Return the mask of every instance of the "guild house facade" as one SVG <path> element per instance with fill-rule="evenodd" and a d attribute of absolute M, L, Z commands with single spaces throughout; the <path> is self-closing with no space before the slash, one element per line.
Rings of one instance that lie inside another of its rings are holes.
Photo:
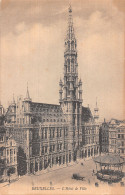
<path fill-rule="evenodd" d="M 125 121 L 123 120 L 112 119 L 108 122 L 104 121 L 100 127 L 100 145 L 100 152 L 105 153 L 114 153 L 118 154 L 125 159 Z"/>
<path fill-rule="evenodd" d="M 25 96 L 24 100 L 22 96 L 19 97 L 16 103 L 13 97 L 13 103 L 8 107 L 6 114 L 6 123 L 5 123 L 7 131 L 12 134 L 19 147 L 21 152 L 19 155 L 25 159 L 26 164 L 20 159 L 21 166 L 24 173 L 33 173 L 50 167 L 69 164 L 81 158 L 86 158 L 94 156 L 99 154 L 99 128 L 98 119 L 99 117 L 97 103 L 93 116 L 89 107 L 84 107 L 82 104 L 83 101 L 82 96 L 82 81 L 78 77 L 77 47 L 77 44 L 74 31 L 72 15 L 72 9 L 70 5 L 69 9 L 68 28 L 66 37 L 65 41 L 64 62 L 64 78 L 59 83 L 59 105 L 41 103 L 33 102 L 29 94 L 29 90 L 27 86 L 26 98 Z"/>
<path fill-rule="evenodd" d="M 8 178 L 10 175 L 12 179 L 13 178 L 17 177 L 17 146 L 15 141 L 12 137 L 8 137 L 6 134 L 6 131 L 4 126 L 0 126 L 0 182 L 3 181 L 9 180 L 8 179 Z"/>

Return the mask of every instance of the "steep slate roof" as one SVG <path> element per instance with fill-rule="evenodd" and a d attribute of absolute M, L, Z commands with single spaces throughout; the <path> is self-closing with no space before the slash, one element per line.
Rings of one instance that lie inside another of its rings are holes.
<path fill-rule="evenodd" d="M 62 109 L 60 105 L 53 104 L 49 104 L 41 103 L 31 102 L 30 106 L 31 108 L 32 117 L 32 121 L 39 123 L 40 122 L 54 122 L 58 123 L 62 122 L 66 122 L 66 118 L 64 114 L 63 113 Z"/>
<path fill-rule="evenodd" d="M 5 131 L 5 127 L 4 126 L 0 126 L 0 134 L 3 133 L 7 132 Z"/>
<path fill-rule="evenodd" d="M 89 120 L 93 119 L 93 117 L 91 111 L 89 107 L 82 107 L 82 122 L 84 123 L 85 122 L 89 122 Z"/>
<path fill-rule="evenodd" d="M 32 112 L 37 111 L 35 112 L 39 112 L 46 111 L 43 109 L 48 109 L 48 111 L 53 111 L 51 110 L 58 112 L 56 111 L 62 112 L 62 109 L 60 105 L 53 104 L 41 103 L 31 102 L 31 104 L 30 104 Z"/>
<path fill-rule="evenodd" d="M 0 115 L 0 126 L 4 125 L 5 117 L 3 114 L 1 117 Z"/>

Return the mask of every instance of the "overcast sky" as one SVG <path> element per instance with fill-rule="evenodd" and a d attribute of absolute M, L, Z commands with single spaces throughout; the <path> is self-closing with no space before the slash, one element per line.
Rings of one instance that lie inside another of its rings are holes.
<path fill-rule="evenodd" d="M 25 96 L 27 83 L 28 82 L 30 94 L 33 101 L 37 102 L 58 104 L 59 94 L 59 89 L 58 85 L 60 77 L 63 77 L 64 57 L 64 42 L 67 26 L 69 0 L 62 0 L 7 0 L 5 1 L 1 1 L 1 14 L 0 18 L 1 22 L 0 75 L 0 95 L 1 102 L 4 106 L 8 106 L 8 101 L 12 100 L 13 92 L 15 95 L 15 100 L 18 95 L 21 95 Z M 123 119 L 123 87 L 124 71 L 123 67 L 124 59 L 123 12 L 119 11 L 118 7 L 113 4 L 111 0 L 71 0 L 75 33 L 77 40 L 79 74 L 83 83 L 83 105 L 85 106 L 89 105 L 93 112 L 97 96 L 100 113 L 100 118 L 103 119 L 104 117 L 108 120 L 111 118 Z"/>

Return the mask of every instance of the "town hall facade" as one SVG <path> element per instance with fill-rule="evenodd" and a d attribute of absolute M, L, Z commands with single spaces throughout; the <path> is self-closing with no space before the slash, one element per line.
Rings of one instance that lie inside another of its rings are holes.
<path fill-rule="evenodd" d="M 72 13 L 72 9 L 70 5 L 69 9 L 68 28 L 66 37 L 65 41 L 64 62 L 64 78 L 59 83 L 59 105 L 33 102 L 29 94 L 28 85 L 27 88 L 26 97 L 19 96 L 16 103 L 13 97 L 13 101 L 9 106 L 5 115 L 5 126 L 8 133 L 12 135 L 17 144 L 19 149 L 18 154 L 20 163 L 22 167 L 22 173 L 20 170 L 20 174 L 33 173 L 50 167 L 62 165 L 67 165 L 80 159 L 92 157 L 99 154 L 99 130 L 98 117 L 99 119 L 98 111 L 97 102 L 94 111 L 94 116 L 93 116 L 89 107 L 84 107 L 82 104 L 83 100 L 82 95 L 82 82 L 78 75 L 77 48 L 77 42 L 75 36 L 73 24 Z"/>

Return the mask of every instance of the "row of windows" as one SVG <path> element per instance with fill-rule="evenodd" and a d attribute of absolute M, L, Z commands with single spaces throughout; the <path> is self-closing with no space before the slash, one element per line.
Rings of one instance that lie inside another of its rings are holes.
<path fill-rule="evenodd" d="M 104 135 L 108 135 L 110 133 L 107 131 L 102 131 L 101 134 Z"/>
<path fill-rule="evenodd" d="M 7 149 L 7 155 L 11 154 L 10 155 L 16 154 L 16 149 Z"/>
<path fill-rule="evenodd" d="M 43 122 L 66 122 L 66 120 L 61 118 L 62 119 L 51 119 L 53 118 L 49 119 L 48 118 L 46 119 L 44 118 L 43 120 L 41 117 L 40 121 Z M 30 119 L 26 120 L 23 118 L 19 118 L 21 119 L 17 118 L 17 123 L 24 124 L 26 123 L 30 123 Z"/>
<path fill-rule="evenodd" d="M 27 138 L 27 136 L 26 132 L 25 132 L 21 130 L 22 131 L 14 130 L 10 132 L 12 133 L 10 134 L 14 135 L 14 138 L 16 135 L 16 138 L 23 139 L 23 140 Z"/>
<path fill-rule="evenodd" d="M 124 146 L 124 144 L 125 146 L 124 141 L 120 141 L 122 142 L 118 142 L 118 146 Z"/>
<path fill-rule="evenodd" d="M 48 146 L 43 146 L 42 148 L 42 152 L 43 154 L 47 153 L 47 150 Z"/>
<path fill-rule="evenodd" d="M 114 133 L 110 132 L 110 136 L 109 134 L 110 138 L 116 138 L 116 133 Z"/>
<path fill-rule="evenodd" d="M 7 164 L 12 163 L 16 161 L 16 157 L 13 158 L 11 155 L 10 158 L 7 158 Z"/>
<path fill-rule="evenodd" d="M 51 152 L 55 151 L 55 145 L 50 145 L 50 152 Z"/>
<path fill-rule="evenodd" d="M 63 129 L 65 130 L 57 128 L 57 130 L 54 129 L 56 128 L 52 128 L 49 130 L 50 134 L 50 138 L 61 137 L 62 137 L 62 132 L 64 135 L 64 137 L 68 135 L 68 129 L 67 128 Z M 47 134 L 47 128 L 43 129 L 45 128 L 42 128 L 42 134 L 41 135 L 42 139 L 47 139 L 48 135 Z"/>
<path fill-rule="evenodd" d="M 48 147 L 50 152 L 54 152 L 56 147 L 55 148 L 55 144 L 52 145 L 49 146 L 51 147 L 46 146 L 42 146 L 42 154 L 44 154 L 48 152 Z M 68 149 L 68 144 L 66 143 L 65 142 L 63 146 L 62 143 L 58 143 L 60 144 L 57 144 L 57 151 L 61 151 L 64 147 L 64 149 Z"/>
<path fill-rule="evenodd" d="M 125 131 L 125 129 L 119 129 L 118 132 L 124 133 Z"/>
<path fill-rule="evenodd" d="M 41 122 L 66 122 L 66 120 L 64 119 L 41 119 Z"/>
<path fill-rule="evenodd" d="M 116 144 L 116 140 L 115 139 L 111 139 L 113 140 L 110 140 L 111 145 L 112 144 Z"/>
<path fill-rule="evenodd" d="M 84 130 L 96 130 L 98 128 L 93 126 L 89 126 L 84 128 L 86 129 Z"/>
<path fill-rule="evenodd" d="M 62 143 L 58 144 L 57 145 L 57 151 L 63 150 L 62 149 Z"/>
<path fill-rule="evenodd" d="M 102 138 L 102 142 L 108 142 L 108 138 L 106 137 L 104 138 Z"/>
<path fill-rule="evenodd" d="M 26 119 L 22 118 L 17 118 L 17 123 L 19 124 L 23 124 L 30 123 L 30 118 L 24 118 Z"/>
<path fill-rule="evenodd" d="M 31 108 L 31 111 L 41 111 L 45 112 L 43 111 L 47 112 L 51 112 L 49 113 L 56 112 L 58 113 L 62 111 L 58 109 L 52 109 L 38 108 Z"/>
<path fill-rule="evenodd" d="M 122 148 L 120 151 L 119 149 L 119 153 L 120 153 L 124 154 L 125 152 L 124 148 L 123 150 Z"/>
<path fill-rule="evenodd" d="M 98 141 L 94 138 L 96 137 L 89 138 L 91 137 L 89 137 L 85 139 L 85 143 L 88 144 L 92 144 L 96 142 L 94 141 Z"/>
<path fill-rule="evenodd" d="M 94 134 L 99 133 L 95 130 L 92 130 L 88 129 L 90 130 L 85 130 L 85 134 Z"/>
<path fill-rule="evenodd" d="M 124 139 L 124 134 L 118 134 L 118 138 Z"/>
<path fill-rule="evenodd" d="M 4 136 L 0 136 L 0 142 L 4 142 Z"/>
<path fill-rule="evenodd" d="M 0 157 L 3 157 L 4 153 L 3 151 L 4 150 L 0 151 Z"/>

